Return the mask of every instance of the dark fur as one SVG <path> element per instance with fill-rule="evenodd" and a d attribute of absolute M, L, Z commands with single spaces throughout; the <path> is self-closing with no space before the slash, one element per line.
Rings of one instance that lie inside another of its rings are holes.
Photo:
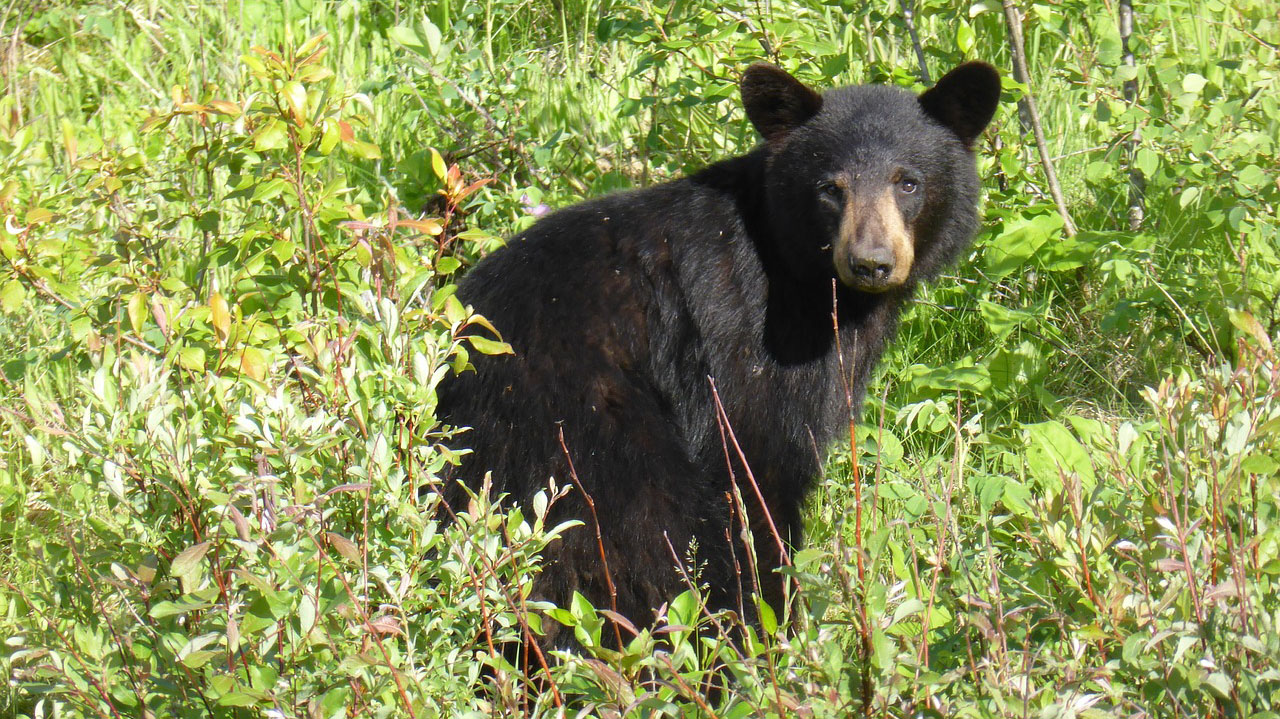
<path fill-rule="evenodd" d="M 742 84 L 747 112 L 769 142 L 744 156 L 717 163 L 686 179 L 588 201 L 549 215 L 474 268 L 461 285 L 460 296 L 495 324 L 516 355 L 475 358 L 476 369 L 442 385 L 440 414 L 448 424 L 472 427 L 459 442 L 474 449 L 453 478 L 475 489 L 491 469 L 494 491 L 524 503 L 554 475 L 561 486 L 573 484 L 556 433 L 562 431 L 581 486 L 594 499 L 620 612 L 642 625 L 652 620 L 653 610 L 684 588 L 671 548 L 683 561 L 693 541 L 712 606 L 744 608 L 750 618 L 753 582 L 729 497 L 733 488 L 709 380 L 713 381 L 776 526 L 790 545 L 800 541 L 802 503 L 820 473 L 822 451 L 847 431 L 849 415 L 833 339 L 832 216 L 816 206 L 815 181 L 839 169 L 856 178 L 852 191 L 879 186 L 896 167 L 906 166 L 923 175 L 923 194 L 902 210 L 914 229 L 916 259 L 907 284 L 876 295 L 836 286 L 841 341 L 856 403 L 862 398 L 869 376 L 917 282 L 933 276 L 967 246 L 977 226 L 978 181 L 969 147 L 995 110 L 990 67 L 963 65 L 944 98 L 884 87 L 849 87 L 817 95 L 769 66 L 752 66 Z M 605 609 L 610 600 L 590 514 L 577 490 L 556 505 L 554 520 L 576 517 L 585 523 L 550 548 L 534 594 L 564 604 L 576 589 Z M 780 604 L 779 555 L 737 457 L 732 470 L 747 505 L 759 555 L 760 590 L 775 609 Z M 445 496 L 456 507 L 466 500 L 456 485 Z"/>

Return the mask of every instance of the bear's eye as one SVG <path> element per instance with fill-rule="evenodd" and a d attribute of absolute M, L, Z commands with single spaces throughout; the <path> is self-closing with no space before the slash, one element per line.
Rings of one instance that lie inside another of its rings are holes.
<path fill-rule="evenodd" d="M 841 188 L 833 182 L 820 182 L 817 187 L 818 192 L 823 196 L 827 198 L 837 200 L 841 198 L 842 194 Z"/>
<path fill-rule="evenodd" d="M 917 191 L 919 185 L 916 180 L 905 178 L 900 180 L 898 184 L 900 192 L 904 194 L 911 194 Z"/>

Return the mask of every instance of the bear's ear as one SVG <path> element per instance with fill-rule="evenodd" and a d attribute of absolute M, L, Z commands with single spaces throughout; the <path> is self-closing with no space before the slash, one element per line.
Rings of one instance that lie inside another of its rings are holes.
<path fill-rule="evenodd" d="M 744 107 L 748 117 L 754 126 L 768 142 L 779 139 L 814 116 L 822 107 L 822 96 L 809 88 L 782 69 L 767 63 L 757 62 L 747 68 L 740 83 L 740 90 Z"/>
<path fill-rule="evenodd" d="M 921 95 L 919 101 L 925 113 L 953 131 L 968 149 L 992 119 L 1000 98 L 1001 83 L 998 71 L 990 65 L 982 62 L 968 62 L 957 67 L 940 79 L 935 86 Z"/>

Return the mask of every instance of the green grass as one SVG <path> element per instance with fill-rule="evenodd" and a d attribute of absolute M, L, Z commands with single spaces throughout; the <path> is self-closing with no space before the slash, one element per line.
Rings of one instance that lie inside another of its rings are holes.
<path fill-rule="evenodd" d="M 1027 4 L 1024 29 L 1034 92 L 1079 235 L 1065 237 L 1014 103 L 1025 89 L 1006 80 L 1006 103 L 979 147 L 985 219 L 973 252 L 913 305 L 872 386 L 856 441 L 833 452 L 792 571 L 801 599 L 793 616 L 767 619 L 737 646 L 716 637 L 734 618 L 707 616 L 694 590 L 673 600 L 662 623 L 616 652 L 601 645 L 602 616 L 585 601 L 554 609 L 525 597 L 541 548 L 564 528 L 542 526 L 543 505 L 505 514 L 480 497 L 458 522 L 437 523 L 430 488 L 452 456 L 434 416 L 436 382 L 494 344 L 457 338 L 477 319 L 451 297 L 457 275 L 531 220 L 530 210 L 675 176 L 756 142 L 736 103 L 735 78 L 751 60 L 772 59 L 818 87 L 868 81 L 921 87 L 915 54 L 898 4 L 563 2 L 75 2 L 9 3 L 0 17 L 0 347 L 0 568 L 0 636 L 5 637 L 0 713 L 22 716 L 974 716 L 1274 716 L 1280 699 L 1280 481 L 1280 377 L 1272 344 L 1280 338 L 1280 255 L 1277 251 L 1278 22 L 1271 2 L 1174 2 L 1136 6 L 1136 71 L 1122 67 L 1117 22 L 1105 3 Z M 968 57 L 1011 66 L 1003 15 L 993 3 L 915 2 L 915 22 L 932 77 Z M 493 647 L 553 621 L 569 626 L 587 653 L 511 668 Z M 1131 166 L 1146 177 L 1145 222 L 1132 232 L 1125 217 Z M 1130 108 L 1120 87 L 1132 75 L 1140 92 Z M 708 700 L 705 682 L 728 684 Z"/>

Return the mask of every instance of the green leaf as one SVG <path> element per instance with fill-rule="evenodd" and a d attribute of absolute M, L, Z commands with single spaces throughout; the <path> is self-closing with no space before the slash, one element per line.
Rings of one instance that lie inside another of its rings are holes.
<path fill-rule="evenodd" d="M 507 343 L 489 339 L 479 336 L 471 335 L 466 337 L 474 349 L 482 354 L 490 355 L 514 354 L 511 346 Z"/>
<path fill-rule="evenodd" d="M 1150 148 L 1144 147 L 1139 149 L 1135 156 L 1134 163 L 1137 167 L 1145 176 L 1150 177 L 1155 176 L 1160 164 L 1160 156 Z"/>
<path fill-rule="evenodd" d="M 1202 192 L 1201 188 L 1196 186 L 1188 186 L 1178 197 L 1179 208 L 1184 210 L 1201 196 Z"/>
<path fill-rule="evenodd" d="M 1223 672 L 1212 672 L 1205 679 L 1205 683 L 1218 700 L 1228 702 L 1232 700 L 1232 682 Z"/>
<path fill-rule="evenodd" d="M 202 611 L 213 606 L 213 602 L 195 597 L 187 596 L 174 601 L 159 601 L 151 607 L 149 614 L 152 618 L 159 619 L 183 615 L 196 611 Z"/>
<path fill-rule="evenodd" d="M 388 31 L 388 35 L 391 39 L 418 54 L 429 59 L 434 59 L 439 51 L 442 38 L 440 30 L 428 19 L 424 18 L 415 26 L 402 25 L 393 27 Z"/>
<path fill-rule="evenodd" d="M 1041 214 L 1029 217 L 1023 216 L 1006 223 L 1003 232 L 988 244 L 984 252 L 984 262 L 988 277 L 993 281 L 1002 279 L 1021 267 L 1054 235 L 1060 231 L 1063 226 L 1062 218 L 1055 214 Z"/>
<path fill-rule="evenodd" d="M 253 134 L 252 138 L 254 150 L 260 152 L 285 148 L 288 144 L 288 135 L 286 127 L 280 120 L 272 118 L 268 121 Z"/>
<path fill-rule="evenodd" d="M 137 292 L 131 296 L 127 305 L 127 312 L 132 330 L 136 334 L 141 334 L 144 323 L 148 317 L 149 311 L 149 305 L 147 296 L 142 292 Z"/>
<path fill-rule="evenodd" d="M 891 625 L 896 624 L 906 618 L 925 611 L 925 604 L 918 598 L 911 597 L 903 601 L 895 610 L 891 621 Z"/>
<path fill-rule="evenodd" d="M 285 84 L 281 91 L 282 96 L 295 124 L 300 126 L 304 124 L 307 118 L 307 92 L 301 82 L 291 81 Z"/>
<path fill-rule="evenodd" d="M 777 618 L 773 609 L 767 602 L 762 599 L 758 599 L 758 609 L 761 628 L 765 634 L 772 636 L 777 633 L 779 626 Z"/>
<path fill-rule="evenodd" d="M 1250 455 L 1241 462 L 1241 470 L 1246 473 L 1267 476 L 1274 476 L 1280 468 L 1280 462 L 1265 454 L 1255 453 Z"/>
<path fill-rule="evenodd" d="M 956 45 L 962 55 L 969 55 L 976 43 L 976 34 L 970 25 L 959 20 L 956 35 Z"/>
<path fill-rule="evenodd" d="M 687 589 L 669 603 L 668 620 L 670 624 L 691 627 L 696 623 L 699 609 L 698 604 L 698 598 L 695 592 Z"/>
<path fill-rule="evenodd" d="M 345 148 L 353 154 L 362 159 L 379 159 L 383 157 L 380 148 L 374 143 L 354 139 L 343 143 Z"/>
<path fill-rule="evenodd" d="M 1010 309 L 986 300 L 979 300 L 978 306 L 980 315 L 993 335 L 998 340 L 1002 340 L 1029 318 L 1026 313 Z"/>
<path fill-rule="evenodd" d="M 1236 178 L 1237 183 L 1246 188 L 1257 188 L 1267 184 L 1267 174 L 1257 164 L 1249 164 L 1240 171 Z"/>
<path fill-rule="evenodd" d="M 15 313 L 22 307 L 26 297 L 26 289 L 18 279 L 9 279 L 0 290 L 0 309 L 2 309 L 7 313 Z"/>
<path fill-rule="evenodd" d="M 972 358 L 966 357 L 950 365 L 932 367 L 921 364 L 913 365 L 907 369 L 906 375 L 914 386 L 939 390 L 950 391 L 961 390 L 981 393 L 990 389 L 991 381 L 988 367 L 974 364 Z"/>
<path fill-rule="evenodd" d="M 322 123 L 322 134 L 318 149 L 319 153 L 326 156 L 329 155 L 340 140 L 341 136 L 340 126 L 336 121 L 329 119 L 325 119 Z"/>
<path fill-rule="evenodd" d="M 176 577 L 183 577 L 189 575 L 198 567 L 200 562 L 211 547 L 211 541 L 205 541 L 192 546 L 177 555 L 171 563 L 170 574 Z"/>
<path fill-rule="evenodd" d="M 1196 73 L 1189 73 L 1183 77 L 1181 85 L 1184 92 L 1196 94 L 1200 93 L 1208 81 L 1205 77 Z"/>
<path fill-rule="evenodd" d="M 198 347 L 190 346 L 179 349 L 177 356 L 177 364 L 182 368 L 193 371 L 203 371 L 205 368 L 206 358 L 204 350 Z"/>
<path fill-rule="evenodd" d="M 277 177 L 252 185 L 252 198 L 255 202 L 262 203 L 275 198 L 281 194 L 288 186 L 285 180 Z"/>
<path fill-rule="evenodd" d="M 1028 441 L 1026 460 L 1028 469 L 1033 476 L 1040 480 L 1043 487 L 1055 492 L 1061 490 L 1063 474 L 1076 474 L 1086 490 L 1091 490 L 1096 483 L 1096 476 L 1089 453 L 1068 428 L 1056 419 L 1044 422 L 1022 426 Z"/>
<path fill-rule="evenodd" d="M 235 707 L 250 707 L 258 705 L 261 702 L 266 701 L 266 698 L 261 696 L 256 692 L 252 692 L 244 688 L 239 691 L 233 692 L 224 695 L 218 699 L 217 703 L 222 706 Z"/>

